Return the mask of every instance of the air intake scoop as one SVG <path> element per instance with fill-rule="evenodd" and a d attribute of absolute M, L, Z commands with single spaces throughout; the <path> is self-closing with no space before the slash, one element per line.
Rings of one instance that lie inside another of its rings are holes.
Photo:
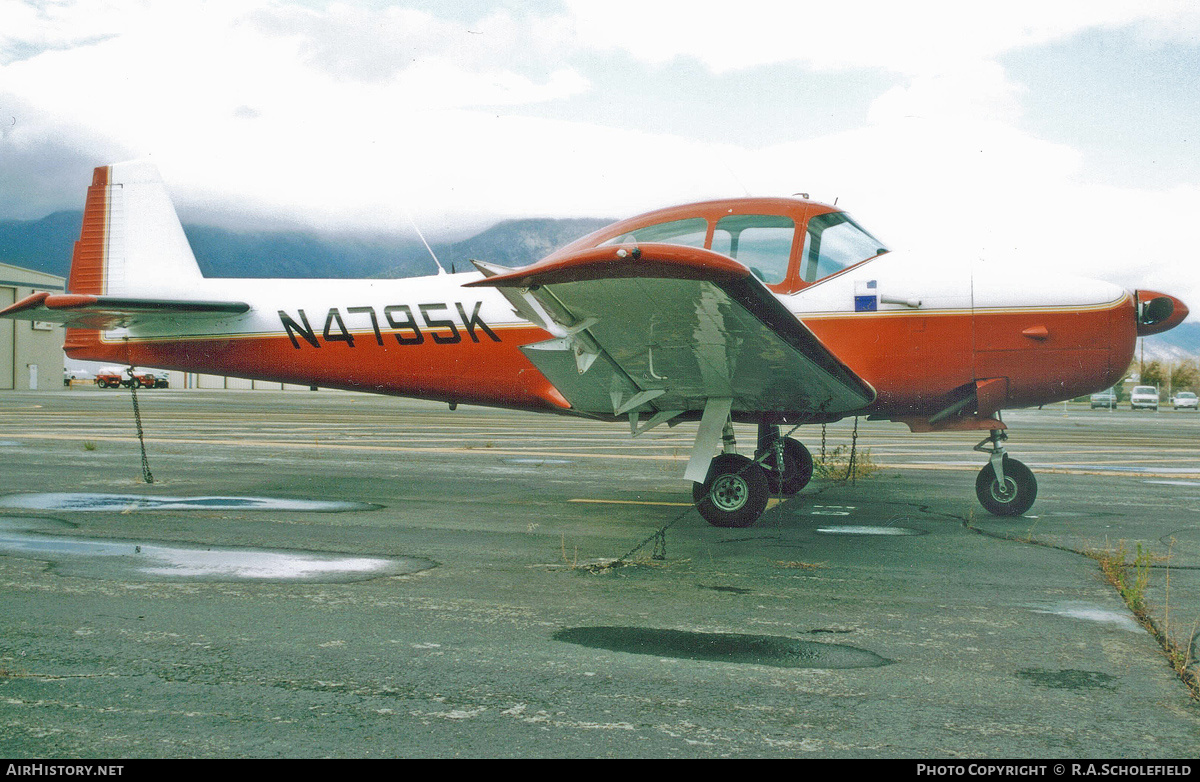
<path fill-rule="evenodd" d="M 1139 290 L 1135 292 L 1137 307 L 1137 336 L 1152 335 L 1167 331 L 1182 322 L 1188 315 L 1188 308 L 1178 298 L 1148 290 Z"/>

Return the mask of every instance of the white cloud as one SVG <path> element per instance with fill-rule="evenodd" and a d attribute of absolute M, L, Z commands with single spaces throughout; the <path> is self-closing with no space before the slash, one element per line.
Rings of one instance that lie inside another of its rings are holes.
<path fill-rule="evenodd" d="M 1047 43 L 1090 28 L 1124 26 L 1136 22 L 1169 19 L 1172 24 L 1200 19 L 1200 10 L 1187 0 L 1148 0 L 1135 4 L 1120 0 L 1010 0 L 1004 3 L 971 3 L 958 0 L 845 0 L 835 3 L 813 0 L 784 3 L 777 0 L 744 0 L 732 6 L 722 0 L 674 0 L 650 3 L 639 0 L 609 0 L 602 4 L 584 0 L 567 0 L 581 42 L 600 49 L 621 49 L 646 62 L 662 63 L 681 56 L 696 59 L 716 72 L 779 63 L 796 63 L 819 69 L 877 68 L 910 75 L 952 72 L 963 63 L 985 61 L 1017 48 Z"/>
<path fill-rule="evenodd" d="M 1200 204 L 1200 183 L 1163 193 L 1098 185 L 1089 180 L 1080 152 L 1020 130 L 1023 91 L 996 62 L 999 55 L 1101 26 L 1135 25 L 1140 34 L 1166 43 L 1182 29 L 1200 29 L 1191 4 L 1122 2 L 973 4 L 957 2 L 738 3 L 568 3 L 565 14 L 486 10 L 465 24 L 407 8 L 322 7 L 239 0 L 206 3 L 72 2 L 31 4 L 0 0 L 0 119 L 0 165 L 9 192 L 22 203 L 4 216 L 36 217 L 35 208 L 79 208 L 88 177 L 66 187 L 70 168 L 147 155 L 158 162 L 185 212 L 292 221 L 315 226 L 406 230 L 409 210 L 431 235 L 504 215 L 623 216 L 670 203 L 741 194 L 740 181 L 757 194 L 810 193 L 847 207 L 894 246 L 1009 264 L 1028 259 L 1134 286 L 1143 278 L 1200 303 L 1200 280 L 1185 259 L 1191 240 L 1188 220 Z M 876 97 L 861 128 L 754 150 L 734 136 L 719 144 L 653 132 L 644 112 L 631 112 L 605 125 L 521 116 L 523 106 L 560 101 L 607 85 L 591 82 L 614 50 L 644 63 L 691 62 L 700 74 L 768 65 L 808 69 L 880 69 L 903 75 L 903 83 Z"/>
<path fill-rule="evenodd" d="M 16 0 L 0 0 L 0 63 L 31 56 L 44 50 L 66 48 L 120 33 L 126 14 L 142 6 L 135 0 L 96 0 L 92 2 L 80 3 L 73 0 L 50 0 L 38 3 L 20 2 Z"/>

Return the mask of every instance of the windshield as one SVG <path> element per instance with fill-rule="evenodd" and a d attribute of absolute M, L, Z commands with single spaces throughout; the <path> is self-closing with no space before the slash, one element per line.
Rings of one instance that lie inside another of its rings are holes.
<path fill-rule="evenodd" d="M 845 212 L 833 212 L 814 216 L 808 220 L 801 266 L 801 277 L 807 282 L 814 282 L 855 264 L 886 252 L 887 248 L 877 239 L 856 223 Z"/>
<path fill-rule="evenodd" d="M 717 223 L 712 242 L 712 250 L 737 260 L 750 269 L 752 273 L 765 283 L 770 284 L 782 283 L 786 277 L 796 225 L 790 217 L 770 215 L 740 214 L 726 216 Z"/>
<path fill-rule="evenodd" d="M 1132 393 L 1139 394 L 1157 394 L 1157 388 L 1150 386 L 1138 386 L 1134 388 Z"/>

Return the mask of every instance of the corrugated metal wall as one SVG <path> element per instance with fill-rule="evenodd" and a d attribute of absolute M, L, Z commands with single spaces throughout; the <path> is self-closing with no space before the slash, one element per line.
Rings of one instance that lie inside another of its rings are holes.
<path fill-rule="evenodd" d="M 14 386 L 14 378 L 16 354 L 15 337 L 15 321 L 0 318 L 0 390 L 12 390 Z M 0 309 L 15 303 L 16 288 L 0 286 Z"/>

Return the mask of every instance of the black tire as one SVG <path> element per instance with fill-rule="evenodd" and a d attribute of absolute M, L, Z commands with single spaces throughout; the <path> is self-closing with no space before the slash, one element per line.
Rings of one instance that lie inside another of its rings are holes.
<path fill-rule="evenodd" d="M 752 460 L 736 454 L 722 454 L 713 459 L 705 483 L 693 483 L 693 498 L 697 505 L 697 509 L 707 522 L 717 527 L 747 527 L 753 524 L 765 510 L 770 492 L 766 472 Z"/>
<path fill-rule="evenodd" d="M 1005 455 L 1003 459 L 1003 468 L 1005 479 L 1005 487 L 1000 487 L 991 463 L 987 464 L 978 474 L 976 482 L 977 497 L 984 508 L 994 515 L 1003 516 L 1021 516 L 1033 506 L 1037 493 L 1037 481 L 1031 470 L 1024 464 Z"/>
<path fill-rule="evenodd" d="M 814 465 L 811 453 L 801 442 L 792 438 L 783 438 L 783 455 L 784 469 L 782 480 L 775 469 L 775 459 L 773 455 L 768 455 L 760 462 L 766 472 L 770 493 L 792 496 L 798 493 L 810 482 L 813 475 Z"/>

